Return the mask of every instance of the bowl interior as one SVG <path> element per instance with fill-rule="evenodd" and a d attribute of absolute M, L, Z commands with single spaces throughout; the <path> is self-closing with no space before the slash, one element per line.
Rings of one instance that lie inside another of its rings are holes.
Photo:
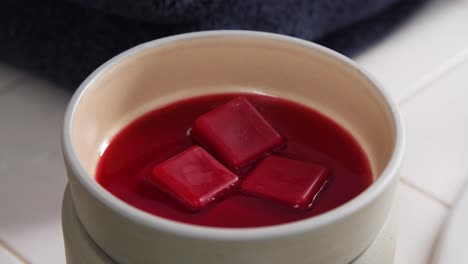
<path fill-rule="evenodd" d="M 271 37 L 258 37 L 235 35 L 226 36 L 211 35 L 163 42 L 155 42 L 146 44 L 125 54 L 107 65 L 87 86 L 85 91 L 78 100 L 72 119 L 71 131 L 73 148 L 81 164 L 90 176 L 94 176 L 97 162 L 109 141 L 123 126 L 140 115 L 152 109 L 179 99 L 211 93 L 244 92 L 264 93 L 289 99 L 314 108 L 338 122 L 352 133 L 363 147 L 370 161 L 374 174 L 378 178 L 391 158 L 396 142 L 396 129 L 391 111 L 383 96 L 365 76 L 355 68 L 322 48 Z"/>

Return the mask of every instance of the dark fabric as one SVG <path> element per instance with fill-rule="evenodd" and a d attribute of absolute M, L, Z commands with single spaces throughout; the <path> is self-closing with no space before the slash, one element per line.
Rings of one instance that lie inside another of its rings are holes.
<path fill-rule="evenodd" d="M 13 65 L 30 71 L 60 84 L 74 88 L 95 68 L 116 54 L 137 44 L 165 36 L 187 32 L 215 29 L 247 29 L 281 33 L 321 43 L 347 55 L 361 50 L 377 40 L 397 25 L 425 0 L 224 0 L 44 0 L 40 1 L 14 0 L 1 0 L 0 5 L 0 60 Z"/>

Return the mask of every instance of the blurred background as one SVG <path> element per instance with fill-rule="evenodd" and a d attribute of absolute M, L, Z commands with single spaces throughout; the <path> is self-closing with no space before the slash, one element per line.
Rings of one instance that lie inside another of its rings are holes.
<path fill-rule="evenodd" d="M 467 234 L 468 228 L 447 228 L 457 217 L 468 213 L 457 213 L 452 217 L 454 209 L 465 211 L 458 201 L 468 176 L 468 106 L 468 0 L 223 0 L 45 0 L 41 1 L 1 0 L 0 5 L 0 263 L 65 263 L 60 217 L 62 196 L 67 182 L 60 149 L 61 123 L 67 103 L 76 88 L 96 67 L 117 54 L 135 45 L 169 35 L 203 30 L 224 29 L 248 29 L 286 34 L 322 44 L 350 57 L 380 80 L 399 104 L 407 130 L 407 153 L 402 166 L 398 198 L 400 209 L 396 259 L 396 264 L 446 263 L 438 252 L 448 250 L 463 251 L 462 243 L 452 243 L 452 234 Z"/>

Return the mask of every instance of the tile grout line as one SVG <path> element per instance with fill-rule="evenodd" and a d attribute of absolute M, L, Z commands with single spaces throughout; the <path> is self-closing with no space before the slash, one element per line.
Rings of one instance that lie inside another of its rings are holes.
<path fill-rule="evenodd" d="M 465 48 L 452 57 L 430 72 L 421 78 L 412 85 L 404 92 L 397 98 L 397 102 L 400 107 L 404 105 L 423 91 L 431 84 L 439 79 L 447 73 L 454 69 L 458 66 L 464 62 L 468 60 L 468 48 Z M 450 204 L 437 197 L 433 194 L 427 191 L 416 184 L 400 176 L 400 182 L 411 188 L 419 193 L 425 197 L 437 203 L 446 208 L 451 208 Z"/>
<path fill-rule="evenodd" d="M 15 91 L 23 85 L 35 80 L 39 80 L 39 79 L 28 77 L 30 76 L 21 76 L 12 79 L 0 86 L 0 100 L 4 96 L 10 93 Z M 4 239 L 0 238 L 0 249 L 3 249 L 18 261 L 18 263 L 25 264 L 32 264 L 32 262 L 22 255 L 20 250 L 19 250 L 14 246 L 9 243 Z M 52 154 L 56 154 L 53 151 Z"/>
<path fill-rule="evenodd" d="M 444 62 L 438 67 L 434 69 L 414 83 L 407 89 L 399 95 L 397 99 L 397 103 L 401 106 L 405 104 L 412 99 L 426 88 L 431 84 L 467 60 L 468 60 L 468 48 L 465 48 Z"/>
<path fill-rule="evenodd" d="M 401 183 L 409 187 L 425 197 L 437 203 L 445 208 L 451 208 L 451 205 L 445 201 L 444 201 L 441 199 L 440 199 L 431 193 L 425 190 L 414 183 L 402 177 L 400 177 L 400 183 Z"/>
<path fill-rule="evenodd" d="M 2 247 L 8 252 L 16 258 L 23 264 L 28 264 L 31 262 L 29 262 L 15 250 L 12 247 L 2 240 L 0 240 L 0 247 Z"/>
<path fill-rule="evenodd" d="M 424 76 L 417 81 L 398 97 L 397 101 L 400 106 L 405 104 L 427 88 L 432 83 L 439 79 L 445 74 L 458 66 L 468 59 L 468 47 L 458 53 Z M 425 190 L 414 183 L 400 176 L 400 182 L 414 190 L 429 199 L 439 204 L 445 208 L 450 208 L 451 206 L 446 202 L 438 198 L 431 193 Z M 12 80 L 5 84 L 0 91 L 0 97 L 5 94 L 13 90 L 23 83 L 30 79 L 26 77 L 21 77 Z M 0 247 L 2 247 L 24 264 L 29 264 L 29 262 L 14 249 L 2 240 L 0 240 Z"/>

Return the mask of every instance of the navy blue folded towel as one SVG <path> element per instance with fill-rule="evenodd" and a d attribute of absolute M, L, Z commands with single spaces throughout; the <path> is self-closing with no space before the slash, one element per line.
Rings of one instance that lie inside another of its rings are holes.
<path fill-rule="evenodd" d="M 59 0 L 30 1 L 26 0 L 1 0 L 0 5 L 0 61 L 19 67 L 66 86 L 75 87 L 95 68 L 116 54 L 139 43 L 174 34 L 203 30 L 218 29 L 247 29 L 281 33 L 317 42 L 348 55 L 361 50 L 377 40 L 392 29 L 425 0 Z"/>

